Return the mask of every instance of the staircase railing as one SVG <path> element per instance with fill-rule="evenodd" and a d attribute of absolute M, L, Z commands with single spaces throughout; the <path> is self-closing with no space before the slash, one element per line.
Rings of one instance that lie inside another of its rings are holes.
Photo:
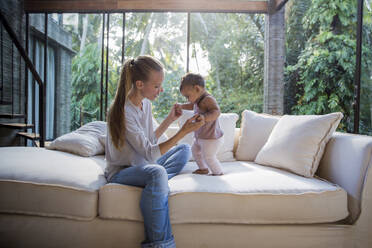
<path fill-rule="evenodd" d="M 24 60 L 25 64 L 32 74 L 37 82 L 39 86 L 39 119 L 40 147 L 44 147 L 45 137 L 45 119 L 44 115 L 45 111 L 45 90 L 44 83 L 39 74 L 36 70 L 34 66 L 27 53 L 19 41 L 15 33 L 6 19 L 2 12 L 0 10 L 0 20 L 3 24 L 4 27 L 13 43 L 16 47 L 21 56 Z"/>

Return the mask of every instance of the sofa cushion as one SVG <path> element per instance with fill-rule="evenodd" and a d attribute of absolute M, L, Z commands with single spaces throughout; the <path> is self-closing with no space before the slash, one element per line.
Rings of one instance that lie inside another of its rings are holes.
<path fill-rule="evenodd" d="M 5 148 L 0 148 L 0 156 L 2 160 L 0 167 L 0 212 L 29 214 L 33 215 L 62 217 L 76 219 L 93 219 L 97 214 L 97 205 L 98 195 L 97 190 L 103 185 L 107 183 L 104 174 L 105 161 L 103 156 L 96 156 L 87 158 L 63 152 L 31 147 L 7 147 Z"/>
<path fill-rule="evenodd" d="M 63 135 L 54 140 L 50 145 L 45 148 L 49 149 L 63 151 L 68 152 L 82 156 L 88 157 L 96 155 L 104 154 L 105 150 L 105 142 L 107 130 L 107 126 L 106 122 L 100 121 L 94 121 L 84 125 L 78 129 L 72 132 Z"/>
<path fill-rule="evenodd" d="M 306 177 L 312 177 L 316 171 L 323 154 L 326 145 L 339 123 L 343 116 L 341 112 L 322 115 L 283 115 L 273 129 L 268 140 L 257 155 L 255 162 L 259 164 L 272 166 L 290 171 Z"/>
<path fill-rule="evenodd" d="M 268 139 L 270 135 L 272 130 L 280 118 L 280 116 L 275 116 L 267 114 L 260 114 L 250 110 L 246 110 L 242 112 L 241 131 L 235 156 L 237 160 L 250 161 L 254 161 L 257 155 L 260 150 L 264 145 Z"/>
<path fill-rule="evenodd" d="M 189 162 L 180 174 L 169 181 L 170 191 L 169 203 L 170 211 L 170 216 L 172 223 L 238 223 L 263 224 L 272 223 L 276 224 L 293 223 L 316 223 L 335 222 L 348 216 L 346 192 L 338 186 L 318 178 L 306 178 L 278 169 L 259 165 L 252 162 L 237 161 L 224 163 L 224 169 L 225 175 L 218 177 L 190 174 L 196 167 L 195 162 Z M 116 184 L 107 184 L 99 190 L 99 214 L 101 218 L 120 219 L 142 221 L 139 205 L 142 190 L 141 188 Z"/>
<path fill-rule="evenodd" d="M 236 123 L 239 118 L 238 114 L 232 113 L 222 113 L 219 117 L 220 126 L 224 133 L 223 137 L 224 141 L 222 146 L 220 148 L 217 153 L 217 158 L 222 162 L 235 161 L 233 153 L 234 143 L 234 138 Z M 183 110 L 183 113 L 178 122 L 179 128 L 183 126 L 186 121 L 194 115 L 194 112 L 192 111 Z M 194 133 L 192 132 L 188 134 L 178 142 L 181 144 L 187 144 L 192 145 L 194 141 Z M 190 160 L 195 160 L 192 156 Z"/>

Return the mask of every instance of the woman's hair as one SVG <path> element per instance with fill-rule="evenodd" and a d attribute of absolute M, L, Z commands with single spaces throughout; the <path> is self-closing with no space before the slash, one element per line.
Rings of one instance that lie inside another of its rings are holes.
<path fill-rule="evenodd" d="M 183 87 L 186 86 L 191 86 L 198 85 L 202 87 L 205 87 L 205 81 L 203 77 L 199 74 L 193 73 L 187 73 L 186 75 L 182 77 L 180 87 L 180 91 L 182 91 Z"/>
<path fill-rule="evenodd" d="M 107 115 L 109 131 L 111 139 L 115 147 L 120 150 L 124 146 L 125 136 L 125 102 L 129 92 L 135 86 L 135 82 L 139 80 L 143 82 L 148 82 L 151 71 L 163 71 L 163 66 L 160 61 L 150 56 L 145 55 L 143 56 L 139 56 L 135 59 L 129 59 L 125 61 L 121 69 L 121 72 L 116 92 L 115 97 L 108 111 L 108 117 Z"/>

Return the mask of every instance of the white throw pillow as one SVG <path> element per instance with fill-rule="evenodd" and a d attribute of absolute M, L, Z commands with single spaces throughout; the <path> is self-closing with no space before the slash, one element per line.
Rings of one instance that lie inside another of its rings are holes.
<path fill-rule="evenodd" d="M 334 132 L 343 116 L 340 112 L 323 115 L 301 115 L 297 116 L 289 115 L 283 115 L 273 129 L 266 144 L 262 148 L 257 155 L 255 162 L 259 164 L 271 166 L 287 170 L 306 177 L 312 177 L 317 169 L 324 152 L 325 146 Z"/>
<path fill-rule="evenodd" d="M 221 128 L 224 133 L 223 137 L 224 141 L 223 144 L 217 153 L 217 157 L 220 162 L 224 162 L 235 161 L 233 154 L 234 142 L 234 134 L 237 121 L 239 117 L 236 113 L 222 113 L 219 117 L 219 121 Z M 178 122 L 180 128 L 185 122 L 194 115 L 194 112 L 192 111 L 183 110 L 183 113 Z M 194 139 L 194 134 L 192 131 L 177 143 L 182 144 L 188 144 L 192 146 Z M 192 156 L 190 160 L 194 160 Z"/>
<path fill-rule="evenodd" d="M 242 118 L 240 134 L 237 149 L 235 154 L 236 160 L 254 161 L 257 155 L 260 150 L 264 145 L 268 139 L 270 135 L 272 130 L 280 118 L 280 116 L 275 116 L 267 114 L 260 114 L 253 111 L 247 110 L 242 111 Z"/>
<path fill-rule="evenodd" d="M 168 137 L 165 132 L 158 138 L 158 144 L 162 143 L 168 140 Z M 157 128 L 158 128 L 159 124 L 155 118 L 153 116 L 152 120 L 153 118 L 153 123 L 154 133 Z"/>
<path fill-rule="evenodd" d="M 94 121 L 87 124 L 74 131 L 61 136 L 56 139 L 48 146 L 46 148 L 53 150 L 58 150 L 66 152 L 73 153 L 78 155 L 87 157 L 102 154 L 104 154 L 105 150 L 105 139 L 107 131 L 107 126 L 106 122 L 100 121 Z"/>

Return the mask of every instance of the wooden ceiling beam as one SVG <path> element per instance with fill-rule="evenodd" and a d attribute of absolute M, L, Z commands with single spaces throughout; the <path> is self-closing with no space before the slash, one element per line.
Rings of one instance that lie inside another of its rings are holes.
<path fill-rule="evenodd" d="M 155 1 L 141 0 L 118 0 L 118 8 L 121 9 L 144 10 L 165 11 L 163 10 L 172 11 L 198 11 L 205 12 L 203 11 L 218 12 L 257 12 L 262 13 L 267 11 L 267 1 L 231 0 L 210 0 L 206 1 L 200 0 L 159 0 Z"/>
<path fill-rule="evenodd" d="M 24 8 L 25 12 L 34 13 L 48 12 L 50 13 L 73 12 L 103 12 L 116 9 L 118 0 L 24 0 Z"/>
<path fill-rule="evenodd" d="M 24 0 L 24 11 L 31 13 L 36 13 L 47 12 L 51 13 L 86 12 L 111 12 L 134 11 L 140 12 L 143 11 L 156 11 L 195 12 L 227 12 L 268 13 L 268 4 L 267 0 Z"/>

